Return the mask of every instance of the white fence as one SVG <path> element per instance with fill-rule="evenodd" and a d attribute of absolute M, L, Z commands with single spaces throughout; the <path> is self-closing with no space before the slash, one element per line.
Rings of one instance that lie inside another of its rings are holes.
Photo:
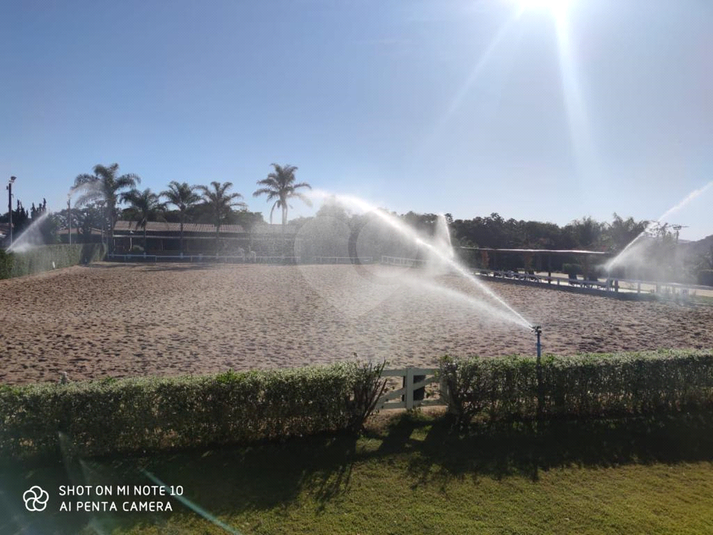
<path fill-rule="evenodd" d="M 446 386 L 442 385 L 430 390 L 426 387 L 438 381 L 436 374 L 439 369 L 429 368 L 416 368 L 410 367 L 405 369 L 398 369 L 384 370 L 381 376 L 385 378 L 401 378 L 401 388 L 387 392 L 377 402 L 376 409 L 380 410 L 406 408 L 404 409 L 412 409 L 419 406 L 447 405 L 443 395 Z"/>
<path fill-rule="evenodd" d="M 373 263 L 373 257 L 353 257 L 319 256 L 313 257 L 313 262 L 317 264 L 357 264 L 355 263 L 368 264 Z"/>
<path fill-rule="evenodd" d="M 319 256 L 308 258 L 293 256 L 258 256 L 246 254 L 242 255 L 212 255 L 208 254 L 188 255 L 162 255 L 140 254 L 112 254 L 106 255 L 109 260 L 128 262 L 134 261 L 151 262 L 172 261 L 201 262 L 245 263 L 268 264 L 302 264 L 311 262 L 317 264 L 352 264 L 357 263 L 368 264 L 373 263 L 373 257 L 361 257 L 357 258 L 347 257 L 333 257 Z"/>
<path fill-rule="evenodd" d="M 498 278 L 508 280 L 539 283 L 560 286 L 599 290 L 604 292 L 625 293 L 651 293 L 659 295 L 675 295 L 685 297 L 694 296 L 697 290 L 711 290 L 710 287 L 677 283 L 622 279 L 607 279 L 602 282 L 598 280 L 587 280 L 573 277 L 567 278 L 538 275 L 524 272 L 503 271 L 484 269 L 476 269 L 473 274 L 480 276 Z"/>
<path fill-rule="evenodd" d="M 137 261 L 159 262 L 164 261 L 212 262 L 239 263 L 276 264 L 293 264 L 300 263 L 301 258 L 294 256 L 262 256 L 240 255 L 160 255 L 138 254 L 107 254 L 108 260 L 117 260 L 126 262 Z"/>
<path fill-rule="evenodd" d="M 423 266 L 426 260 L 405 258 L 399 257 L 387 256 L 381 255 L 381 264 L 399 266 L 413 267 L 414 266 Z"/>

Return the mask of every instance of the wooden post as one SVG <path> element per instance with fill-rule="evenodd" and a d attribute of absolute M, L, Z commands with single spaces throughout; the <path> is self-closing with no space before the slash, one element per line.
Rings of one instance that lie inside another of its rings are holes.
<path fill-rule="evenodd" d="M 414 376 L 412 367 L 408 367 L 406 375 L 406 409 L 408 410 L 413 409 L 414 403 L 413 396 L 413 392 Z"/>

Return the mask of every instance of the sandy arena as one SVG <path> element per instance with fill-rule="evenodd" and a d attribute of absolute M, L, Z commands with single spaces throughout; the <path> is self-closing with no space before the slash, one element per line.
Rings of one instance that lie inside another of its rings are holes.
<path fill-rule="evenodd" d="M 505 319 L 492 319 L 496 311 L 481 312 L 465 301 L 407 282 L 414 271 L 382 267 L 213 265 L 167 264 L 147 265 L 101 263 L 0 282 L 0 308 L 3 322 L 0 331 L 0 383 L 15 384 L 58 380 L 60 371 L 66 371 L 72 380 L 154 374 L 171 375 L 323 364 L 353 358 L 354 352 L 364 358 L 386 359 L 390 366 L 433 366 L 440 355 L 497 355 L 534 352 L 534 336 L 523 327 Z M 559 354 L 666 348 L 713 348 L 713 306 L 683 306 L 670 303 L 636 302 L 507 284 L 489 283 L 492 288 L 530 321 L 542 323 L 544 351 Z M 444 276 L 437 280 L 453 288 L 477 296 L 483 295 L 457 276 Z"/>

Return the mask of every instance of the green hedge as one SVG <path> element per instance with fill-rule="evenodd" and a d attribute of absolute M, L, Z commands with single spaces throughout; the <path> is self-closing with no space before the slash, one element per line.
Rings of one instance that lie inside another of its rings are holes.
<path fill-rule="evenodd" d="M 105 250 L 101 244 L 60 244 L 40 246 L 24 252 L 14 252 L 0 251 L 0 279 L 28 275 L 100 260 L 104 257 Z"/>
<path fill-rule="evenodd" d="M 477 417 L 496 419 L 516 419 L 537 417 L 589 417 L 648 414 L 664 411 L 674 411 L 713 406 L 713 351 L 667 351 L 636 353 L 590 354 L 568 357 L 544 356 L 539 371 L 535 357 L 479 358 L 456 360 L 447 357 L 441 360 L 441 376 L 448 388 L 449 411 L 464 425 Z"/>
<path fill-rule="evenodd" d="M 170 448 L 182 448 L 253 441 L 342 430 L 358 431 L 371 412 L 383 382 L 380 377 L 383 366 L 352 363 L 278 371 L 228 372 L 214 376 L 109 380 L 89 382 L 0 387 L 0 456 L 12 457 L 41 454 L 55 454 L 61 449 L 65 454 L 100 455 Z"/>

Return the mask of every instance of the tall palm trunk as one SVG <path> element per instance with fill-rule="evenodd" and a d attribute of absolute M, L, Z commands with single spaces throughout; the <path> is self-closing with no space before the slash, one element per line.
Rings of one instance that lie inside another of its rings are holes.
<path fill-rule="evenodd" d="M 144 225 L 143 232 L 143 237 L 144 253 L 147 253 L 147 225 Z"/>

